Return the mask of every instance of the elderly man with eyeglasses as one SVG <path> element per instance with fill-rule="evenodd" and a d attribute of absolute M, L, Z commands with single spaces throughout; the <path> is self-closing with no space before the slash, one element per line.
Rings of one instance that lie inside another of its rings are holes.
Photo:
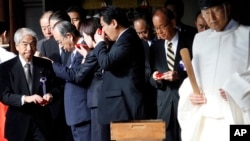
<path fill-rule="evenodd" d="M 183 80 L 187 77 L 187 73 L 183 67 L 180 55 L 180 50 L 183 48 L 188 48 L 191 54 L 191 49 L 193 40 L 193 36 L 189 36 L 186 32 L 179 31 L 176 27 L 176 20 L 171 10 L 160 8 L 155 11 L 152 18 L 153 24 L 158 37 L 161 40 L 157 40 L 151 47 L 151 54 L 152 70 L 153 74 L 152 74 L 150 82 L 157 90 L 157 96 L 156 100 L 157 108 L 157 119 L 163 119 L 166 123 L 166 141 L 180 141 L 180 129 L 179 124 L 177 120 L 177 109 L 179 98 L 178 90 Z"/>
<path fill-rule="evenodd" d="M 250 124 L 250 88 L 249 86 L 250 82 L 249 78 L 250 64 L 249 60 L 250 54 L 250 47 L 249 43 L 250 35 L 250 28 L 239 24 L 231 18 L 230 4 L 225 0 L 199 0 L 199 3 L 202 15 L 204 19 L 210 28 L 205 31 L 198 33 L 195 37 L 193 45 L 193 58 L 192 62 L 200 93 L 193 93 L 190 82 L 186 78 L 179 90 L 180 96 L 178 111 L 178 119 L 181 126 L 182 134 L 182 141 L 229 141 L 230 125 L 233 124 Z"/>

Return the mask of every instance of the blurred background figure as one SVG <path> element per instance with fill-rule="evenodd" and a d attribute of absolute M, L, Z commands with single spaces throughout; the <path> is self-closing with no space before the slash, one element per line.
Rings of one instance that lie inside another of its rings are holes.
<path fill-rule="evenodd" d="M 9 34 L 9 27 L 5 22 L 1 22 L 0 20 L 0 63 L 1 63 L 14 57 L 15 57 L 15 54 L 7 50 L 9 50 L 9 39 L 10 41 L 9 37 L 10 39 Z"/>
<path fill-rule="evenodd" d="M 179 31 L 184 32 L 188 32 L 186 33 L 191 35 L 189 36 L 194 36 L 197 32 L 196 28 L 192 26 L 184 24 L 181 20 L 184 14 L 184 4 L 182 0 L 166 0 L 166 3 L 165 1 L 164 7 L 168 9 L 173 12 L 174 15 L 176 20 L 176 27 Z"/>
<path fill-rule="evenodd" d="M 43 34 L 45 39 L 53 38 L 51 37 L 53 36 L 51 32 L 51 28 L 49 22 L 49 18 L 53 13 L 53 11 L 47 11 L 41 16 L 40 20 L 40 24 L 42 31 Z"/>
<path fill-rule="evenodd" d="M 40 26 L 44 37 L 37 42 L 37 50 L 35 54 L 37 56 L 41 56 L 41 46 L 42 42 L 43 42 L 48 39 L 52 38 L 53 36 L 51 32 L 51 28 L 49 24 L 49 18 L 53 13 L 53 11 L 47 11 L 41 16 L 40 21 Z"/>
<path fill-rule="evenodd" d="M 137 34 L 140 38 L 143 44 L 145 55 L 145 85 L 146 85 L 145 89 L 146 89 L 144 94 L 145 110 L 145 118 L 150 118 L 148 119 L 156 118 L 156 90 L 149 82 L 151 75 L 150 56 L 150 47 L 157 39 L 154 33 L 152 21 L 152 16 L 139 13 L 137 14 L 135 14 L 133 20 L 133 25 L 135 30 Z"/>
<path fill-rule="evenodd" d="M 196 15 L 195 25 L 197 29 L 198 32 L 201 32 L 209 28 L 206 22 L 202 16 L 201 13 L 201 11 L 199 11 Z"/>
<path fill-rule="evenodd" d="M 43 42 L 41 46 L 41 52 L 42 56 L 48 57 L 49 58 L 55 62 L 58 62 L 62 64 L 67 64 L 68 59 L 70 55 L 70 52 L 65 52 L 61 45 L 60 47 L 53 37 Z M 49 23 L 51 30 L 52 36 L 53 34 L 53 26 L 58 22 L 63 20 L 68 21 L 70 22 L 71 20 L 67 12 L 63 11 L 55 11 L 49 18 Z"/>
<path fill-rule="evenodd" d="M 1 22 L 0 20 L 0 64 L 10 59 L 15 57 L 16 55 L 13 53 L 8 51 L 9 47 L 9 29 L 8 25 L 4 22 Z M 5 117 L 7 109 L 7 106 L 2 104 L 0 101 L 0 141 L 7 141 L 4 137 L 4 133 Z"/>
<path fill-rule="evenodd" d="M 136 32 L 139 37 L 144 40 L 147 41 L 149 46 L 151 45 L 153 39 L 154 41 L 155 37 L 154 32 L 153 30 L 151 16 L 149 16 L 142 14 L 136 14 L 133 20 L 133 25 Z"/>
<path fill-rule="evenodd" d="M 85 14 L 83 8 L 75 5 L 71 6 L 66 9 L 66 11 L 68 14 L 71 20 L 71 23 L 76 26 L 77 30 L 79 30 L 81 22 L 85 19 Z"/>

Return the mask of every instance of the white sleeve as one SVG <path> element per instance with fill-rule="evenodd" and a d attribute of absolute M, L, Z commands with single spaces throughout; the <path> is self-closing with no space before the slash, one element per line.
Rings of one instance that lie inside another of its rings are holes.
<path fill-rule="evenodd" d="M 227 92 L 230 105 L 231 108 L 233 107 L 239 107 L 240 111 L 241 109 L 242 116 L 244 120 L 243 123 L 246 124 L 250 124 L 250 72 L 248 71 L 249 72 L 241 73 L 234 73 L 230 79 L 226 81 L 226 82 L 223 87 L 223 89 Z M 238 117 L 241 115 L 237 115 Z M 234 105 L 236 104 L 236 106 L 234 106 Z M 236 109 L 235 112 L 237 112 Z M 233 100 L 230 100 L 231 99 Z M 234 108 L 232 109 L 233 110 Z"/>

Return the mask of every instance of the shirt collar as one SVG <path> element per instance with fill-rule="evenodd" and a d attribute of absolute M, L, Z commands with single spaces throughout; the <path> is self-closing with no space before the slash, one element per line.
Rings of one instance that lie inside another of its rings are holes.
<path fill-rule="evenodd" d="M 23 67 L 24 67 L 25 64 L 28 63 L 31 65 L 32 65 L 32 61 L 28 62 L 26 62 L 19 54 L 19 59 Z"/>
<path fill-rule="evenodd" d="M 223 31 L 226 31 L 231 29 L 239 24 L 239 23 L 232 19 L 231 19 L 224 29 Z M 211 29 L 212 31 L 217 32 L 216 30 Z M 220 30 L 219 32 L 221 32 Z"/>
<path fill-rule="evenodd" d="M 117 41 L 124 32 L 128 30 L 128 28 L 127 28 L 121 32 L 118 37 L 116 41 Z"/>
<path fill-rule="evenodd" d="M 179 35 L 178 30 L 175 35 L 170 41 L 166 40 L 164 41 L 167 42 L 167 46 L 171 41 L 173 47 L 176 47 L 178 43 L 178 41 Z"/>
<path fill-rule="evenodd" d="M 236 20 L 231 19 L 225 28 L 224 31 L 229 30 L 238 25 L 238 22 L 234 21 Z"/>

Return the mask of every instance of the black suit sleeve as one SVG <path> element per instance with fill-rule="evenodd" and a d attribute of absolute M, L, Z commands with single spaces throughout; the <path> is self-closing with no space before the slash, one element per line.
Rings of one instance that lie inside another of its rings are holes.
<path fill-rule="evenodd" d="M 0 101 L 4 103 L 5 104 L 13 106 L 22 106 L 21 103 L 21 99 L 22 95 L 20 94 L 15 94 L 12 92 L 11 91 L 11 86 L 10 88 L 11 83 L 9 78 L 10 76 L 8 72 L 9 70 L 10 72 L 10 68 L 5 64 L 1 64 L 0 67 Z"/>

